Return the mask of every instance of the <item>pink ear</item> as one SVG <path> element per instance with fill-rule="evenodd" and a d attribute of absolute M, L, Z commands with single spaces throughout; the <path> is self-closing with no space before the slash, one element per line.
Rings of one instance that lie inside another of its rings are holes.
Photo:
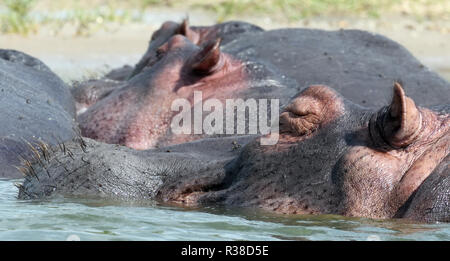
<path fill-rule="evenodd" d="M 418 135 L 421 128 L 421 115 L 413 100 L 406 96 L 402 86 L 396 82 L 393 89 L 393 98 L 384 121 L 383 130 L 384 138 L 392 145 L 396 147 L 405 147 L 412 143 Z"/>
<path fill-rule="evenodd" d="M 177 33 L 183 35 L 188 39 L 195 44 L 198 44 L 199 39 L 199 35 L 194 31 L 190 28 L 188 18 L 185 18 L 179 27 L 177 31 Z"/>
<path fill-rule="evenodd" d="M 219 38 L 213 41 L 208 41 L 196 55 L 193 59 L 192 68 L 195 72 L 203 74 L 209 74 L 221 68 L 223 64 L 223 58 L 221 53 L 220 48 L 221 39 Z"/>

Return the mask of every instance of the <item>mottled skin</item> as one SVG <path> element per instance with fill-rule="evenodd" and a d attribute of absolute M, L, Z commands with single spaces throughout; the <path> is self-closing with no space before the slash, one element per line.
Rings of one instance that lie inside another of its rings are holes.
<path fill-rule="evenodd" d="M 189 206 L 215 206 L 219 205 L 249 208 L 259 208 L 280 213 L 299 214 L 332 214 L 376 218 L 405 218 L 429 222 L 440 221 L 447 222 L 449 218 L 448 197 L 448 158 L 450 147 L 450 122 L 449 105 L 429 109 L 415 105 L 414 101 L 406 96 L 401 86 L 396 83 L 391 104 L 375 111 L 358 106 L 344 98 L 331 88 L 320 85 L 309 87 L 296 96 L 280 115 L 280 141 L 274 146 L 262 146 L 259 139 L 251 136 L 205 139 L 158 149 L 138 151 L 117 145 L 112 145 L 86 140 L 84 145 L 76 142 L 65 145 L 72 153 L 55 151 L 43 166 L 33 164 L 37 178 L 29 174 L 19 192 L 19 198 L 80 197 L 134 200 L 155 200 L 162 203 Z"/>
<path fill-rule="evenodd" d="M 40 141 L 53 145 L 62 141 L 71 140 L 75 135 L 74 129 L 78 127 L 75 121 L 75 110 L 74 101 L 66 84 L 38 59 L 17 51 L 0 49 L 0 137 L 0 177 L 15 178 L 23 176 L 15 167 L 20 165 L 20 157 L 26 159 L 30 157 L 28 142 L 36 145 Z"/>
<path fill-rule="evenodd" d="M 204 100 L 213 98 L 222 103 L 225 109 L 225 99 L 241 98 L 266 99 L 275 98 L 280 99 L 280 105 L 284 104 L 297 92 L 298 87 L 291 82 L 280 77 L 280 73 L 269 66 L 248 61 L 244 63 L 227 54 L 220 51 L 220 40 L 206 42 L 200 46 L 195 45 L 182 35 L 175 35 L 165 44 L 159 48 L 159 55 L 153 66 L 134 77 L 80 114 L 78 118 L 83 136 L 109 143 L 120 144 L 137 149 L 147 149 L 153 147 L 180 143 L 203 137 L 203 135 L 174 135 L 170 126 L 172 118 L 179 112 L 171 108 L 173 101 L 180 98 L 188 99 L 193 107 L 194 103 L 194 91 L 201 91 Z M 207 116 L 206 112 L 203 117 Z"/>
<path fill-rule="evenodd" d="M 199 46 L 207 42 L 220 38 L 222 45 L 227 43 L 237 38 L 240 34 L 263 31 L 260 27 L 245 22 L 231 21 L 210 26 L 190 26 L 186 18 L 182 23 L 178 23 L 170 21 L 166 22 L 156 31 L 152 35 L 148 48 L 143 56 L 135 66 L 126 65 L 122 67 L 113 70 L 100 79 L 94 79 L 84 82 L 78 83 L 73 86 L 72 92 L 77 103 L 77 114 L 81 114 L 90 106 L 99 100 L 107 96 L 114 88 L 119 88 L 124 84 L 123 82 L 133 77 L 153 65 L 158 59 L 158 49 L 165 44 L 175 35 L 183 35 L 192 43 Z"/>

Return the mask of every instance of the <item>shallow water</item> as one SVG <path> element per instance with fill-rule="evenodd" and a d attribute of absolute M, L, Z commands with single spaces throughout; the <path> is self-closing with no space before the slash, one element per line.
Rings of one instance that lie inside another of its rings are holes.
<path fill-rule="evenodd" d="M 302 217 L 280 216 L 264 213 L 248 212 L 214 209 L 197 210 L 158 206 L 154 204 L 118 203 L 79 200 L 57 199 L 49 201 L 22 201 L 16 199 L 17 189 L 13 184 L 21 180 L 0 180 L 0 240 L 58 240 L 79 239 L 83 241 L 88 240 L 208 240 L 268 240 L 450 240 L 450 224 L 413 224 L 398 220 L 380 221 L 365 219 L 350 219 L 337 216 L 306 216 Z"/>

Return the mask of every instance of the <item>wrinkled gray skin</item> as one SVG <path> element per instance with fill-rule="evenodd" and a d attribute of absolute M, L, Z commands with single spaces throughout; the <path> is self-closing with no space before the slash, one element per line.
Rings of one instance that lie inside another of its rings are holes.
<path fill-rule="evenodd" d="M 397 43 L 381 35 L 358 30 L 348 30 L 330 31 L 306 29 L 280 29 L 261 32 L 243 34 L 229 43 L 222 46 L 222 51 L 233 55 L 238 58 L 249 61 L 260 61 L 275 67 L 285 76 L 296 80 L 299 86 L 304 88 L 314 84 L 322 84 L 331 86 L 347 99 L 357 104 L 372 108 L 380 108 L 391 95 L 391 84 L 395 81 L 402 81 L 408 96 L 414 99 L 417 105 L 428 106 L 443 104 L 449 101 L 450 93 L 450 84 L 435 73 L 431 71 L 410 54 L 406 49 Z"/>
<path fill-rule="evenodd" d="M 241 136 L 240 137 L 216 138 L 200 140 L 153 150 L 139 151 L 122 146 L 102 143 L 87 138 L 83 138 L 86 145 L 84 151 L 79 140 L 65 144 L 66 154 L 59 148 L 55 148 L 56 152 L 45 168 L 50 172 L 50 178 L 45 169 L 36 170 L 39 180 L 31 176 L 26 177 L 23 189 L 19 191 L 19 198 L 32 199 L 59 196 L 97 198 L 107 198 L 121 200 L 154 200 L 158 189 L 164 184 L 164 180 L 173 176 L 188 175 L 206 174 L 205 179 L 209 181 L 225 175 L 224 165 L 235 157 L 239 155 L 240 148 L 255 137 Z M 73 153 L 72 157 L 68 156 L 69 151 Z M 180 182 L 188 181 L 180 179 Z"/>
<path fill-rule="evenodd" d="M 43 167 L 34 163 L 36 176 L 28 175 L 17 196 L 21 199 L 37 199 L 57 197 L 109 198 L 124 200 L 155 200 L 162 203 L 196 206 L 217 206 L 257 208 L 283 213 L 298 214 L 333 214 L 354 215 L 379 218 L 408 218 L 413 220 L 429 222 L 441 221 L 448 222 L 449 214 L 448 200 L 449 194 L 448 155 L 401 208 L 389 208 L 384 203 L 389 196 L 388 190 L 392 185 L 386 176 L 373 176 L 382 163 L 367 161 L 362 169 L 343 160 L 359 147 L 375 153 L 396 150 L 385 146 L 381 147 L 372 141 L 369 124 L 373 116 L 385 111 L 384 107 L 377 112 L 363 108 L 337 95 L 327 108 L 331 108 L 336 101 L 343 101 L 343 105 L 336 106 L 344 113 L 330 122 L 304 137 L 285 135 L 276 146 L 261 146 L 258 138 L 248 136 L 206 139 L 147 151 L 138 151 L 117 145 L 104 144 L 88 139 L 83 142 L 78 141 L 66 144 L 65 150 L 57 149 Z M 357 212 L 348 208 L 349 197 L 363 199 L 364 206 Z M 369 190 L 355 190 L 350 195 L 348 189 L 358 185 L 369 186 Z M 349 183 L 349 173 L 360 175 L 356 184 Z M 446 105 L 432 110 L 448 114 L 450 106 Z"/>
<path fill-rule="evenodd" d="M 0 50 L 0 112 L 0 158 L 0 177 L 13 178 L 24 177 L 14 166 L 20 166 L 19 155 L 27 159 L 30 155 L 30 150 L 24 140 L 34 144 L 39 140 L 49 144 L 56 144 L 60 141 L 72 139 L 75 135 L 74 128 L 78 127 L 75 121 L 75 110 L 74 101 L 66 84 L 39 60 L 23 53 L 11 50 Z"/>

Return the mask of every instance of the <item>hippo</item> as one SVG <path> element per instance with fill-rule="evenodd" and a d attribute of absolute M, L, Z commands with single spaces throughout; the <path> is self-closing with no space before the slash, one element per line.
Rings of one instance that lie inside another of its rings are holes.
<path fill-rule="evenodd" d="M 30 156 L 30 146 L 37 150 L 44 144 L 55 145 L 62 141 L 72 140 L 76 136 L 77 124 L 75 120 L 75 103 L 70 93 L 68 86 L 43 63 L 37 59 L 19 51 L 0 49 L 0 106 L 1 112 L 0 119 L 1 123 L 0 128 L 0 178 L 19 178 L 24 177 L 16 167 L 21 165 L 20 159 L 27 160 Z"/>
<path fill-rule="evenodd" d="M 223 46 L 222 51 L 231 54 L 239 60 L 263 61 L 270 64 L 282 72 L 284 76 L 296 80 L 297 84 L 304 87 L 314 84 L 322 84 L 331 86 L 343 96 L 357 104 L 367 107 L 376 109 L 384 105 L 385 99 L 390 96 L 391 91 L 389 87 L 393 81 L 401 81 L 409 96 L 413 98 L 419 106 L 431 106 L 446 103 L 450 94 L 450 84 L 425 66 L 401 45 L 381 35 L 359 30 L 344 30 L 330 31 L 314 29 L 289 28 L 244 34 L 228 44 Z"/>
<path fill-rule="evenodd" d="M 221 43 L 221 39 L 211 40 L 198 46 L 189 39 L 179 34 L 173 36 L 157 50 L 156 55 L 149 58 L 147 64 L 152 64 L 148 68 L 113 90 L 80 115 L 80 126 L 84 136 L 105 142 L 125 145 L 137 149 L 146 149 L 156 146 L 165 146 L 204 137 L 200 135 L 193 135 L 179 139 L 174 139 L 168 124 L 174 115 L 170 110 L 170 104 L 179 97 L 192 100 L 193 93 L 200 90 L 208 93 L 204 98 L 234 99 L 238 98 L 247 99 L 280 99 L 280 105 L 285 105 L 286 101 L 303 88 L 312 84 L 320 84 L 331 85 L 342 95 L 357 104 L 370 108 L 379 108 L 390 94 L 389 84 L 397 80 L 401 80 L 410 96 L 421 106 L 431 106 L 447 102 L 450 95 L 450 84 L 424 66 L 403 47 L 383 36 L 357 30 L 328 31 L 305 29 L 278 29 L 280 30 L 250 32 L 239 34 L 226 44 Z M 276 82 L 279 91 L 274 91 L 271 82 Z M 195 62 L 202 60 L 202 66 Z"/>
<path fill-rule="evenodd" d="M 295 82 L 281 77 L 281 72 L 269 65 L 257 62 L 236 60 L 232 55 L 220 51 L 221 38 L 206 42 L 199 46 L 193 43 L 184 36 L 177 34 L 159 49 L 157 60 L 154 65 L 127 81 L 117 88 L 113 87 L 111 92 L 88 108 L 78 116 L 79 125 L 83 136 L 108 143 L 125 145 L 132 148 L 141 150 L 153 147 L 182 143 L 203 137 L 202 133 L 180 135 L 173 132 L 171 124 L 179 109 L 173 108 L 174 102 L 180 99 L 185 99 L 193 107 L 201 101 L 215 99 L 225 106 L 226 100 L 240 99 L 244 101 L 251 99 L 256 101 L 277 99 L 278 104 L 277 109 L 286 104 L 293 95 L 298 92 L 298 87 Z M 246 114 L 246 106 L 238 106 L 238 110 Z M 201 93 L 201 99 L 195 99 L 196 92 Z M 224 110 L 223 120 L 225 124 L 227 118 Z M 209 116 L 205 113 L 202 120 Z M 238 131 L 232 131 L 233 136 Z M 227 135 L 218 133 L 216 135 Z"/>
<path fill-rule="evenodd" d="M 199 45 L 220 38 L 222 45 L 232 41 L 240 35 L 246 33 L 263 31 L 263 29 L 255 25 L 249 23 L 237 21 L 231 21 L 209 26 L 189 26 L 189 22 L 187 18 L 181 23 L 170 21 L 163 23 L 161 27 L 153 33 L 147 49 L 143 56 L 135 66 L 125 65 L 119 68 L 114 69 L 106 74 L 103 78 L 97 79 L 92 79 L 74 84 L 72 90 L 77 106 L 77 114 L 81 114 L 90 106 L 99 100 L 105 97 L 116 88 L 122 87 L 123 82 L 133 77 L 141 72 L 145 69 L 151 67 L 156 60 L 157 62 L 158 49 L 169 41 L 171 37 L 178 34 L 184 36 L 194 44 Z"/>
<path fill-rule="evenodd" d="M 265 31 L 260 27 L 249 23 L 238 21 L 230 21 L 210 26 L 189 26 L 189 21 L 186 17 L 181 24 L 172 21 L 168 21 L 162 24 L 162 25 L 158 30 L 154 32 L 149 43 L 148 49 L 140 60 L 135 66 L 129 77 L 131 78 L 141 72 L 144 68 L 152 65 L 152 62 L 157 55 L 158 49 L 170 40 L 171 37 L 178 34 L 184 36 L 196 45 L 200 45 L 206 42 L 220 38 L 223 45 L 224 45 L 239 37 L 240 35 L 251 32 L 260 32 Z"/>
<path fill-rule="evenodd" d="M 147 150 L 136 150 L 116 144 L 108 144 L 85 138 L 81 138 L 47 150 L 45 159 L 35 161 L 27 168 L 24 183 L 19 185 L 18 199 L 43 199 L 59 197 L 73 197 L 139 201 L 151 200 L 164 204 L 195 207 L 222 206 L 229 208 L 251 208 L 285 214 L 332 214 L 379 219 L 404 218 L 421 222 L 450 222 L 448 163 L 450 147 L 450 107 L 449 103 L 428 108 L 416 105 L 412 98 L 406 96 L 405 89 L 398 83 L 394 83 L 391 102 L 381 108 L 373 109 L 356 104 L 330 87 L 323 85 L 312 85 L 295 95 L 280 113 L 279 136 L 278 144 L 264 145 L 260 142 L 264 136 L 245 135 L 232 137 L 205 138 L 186 143 Z"/>

